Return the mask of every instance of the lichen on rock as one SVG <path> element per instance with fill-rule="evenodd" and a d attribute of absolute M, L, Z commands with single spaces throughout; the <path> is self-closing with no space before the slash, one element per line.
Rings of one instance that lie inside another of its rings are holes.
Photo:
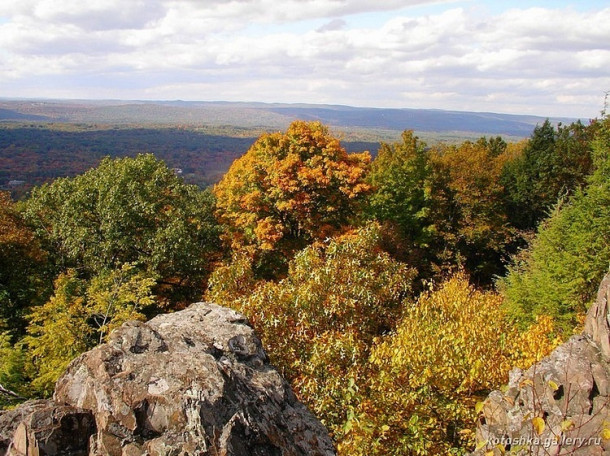
<path fill-rule="evenodd" d="M 131 455 L 274 455 L 283 456 L 312 455 L 329 456 L 335 454 L 332 442 L 325 428 L 295 397 L 289 385 L 269 363 L 260 341 L 243 315 L 211 303 L 195 303 L 183 311 L 158 316 L 146 323 L 128 322 L 110 335 L 109 341 L 80 356 L 72 362 L 56 384 L 54 400 L 45 402 L 45 407 L 55 410 L 62 408 L 69 416 L 89 416 L 92 424 L 63 437 L 74 439 L 78 437 L 87 450 L 81 454 L 118 456 Z M 19 434 L 21 448 L 39 444 L 28 421 L 30 412 L 20 419 L 27 432 Z M 23 454 L 14 441 L 7 455 Z M 51 454 L 78 454 L 74 453 L 46 453 Z"/>

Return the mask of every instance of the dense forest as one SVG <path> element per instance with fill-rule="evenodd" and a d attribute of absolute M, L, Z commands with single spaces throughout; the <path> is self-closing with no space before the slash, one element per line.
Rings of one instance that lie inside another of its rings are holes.
<path fill-rule="evenodd" d="M 506 383 L 511 366 L 528 367 L 577 330 L 610 261 L 610 116 L 604 114 L 588 124 L 538 125 L 527 140 L 509 144 L 499 137 L 428 146 L 408 129 L 396 143 L 381 143 L 374 159 L 368 152 L 352 153 L 320 122 L 294 121 L 285 132 L 262 133 L 214 186 L 204 190 L 182 178 L 162 135 L 180 135 L 179 129 L 151 137 L 168 155 L 138 154 L 127 158 L 112 150 L 121 140 L 120 130 L 104 136 L 106 144 L 92 162 L 69 164 L 80 174 L 37 185 L 17 203 L 5 191 L 0 200 L 0 403 L 7 408 L 27 398 L 49 396 L 57 378 L 74 357 L 104 341 L 110 332 L 125 321 L 177 310 L 202 297 L 245 313 L 259 333 L 273 363 L 291 383 L 298 396 L 328 427 L 341 455 L 395 455 L 464 454 L 476 446 L 474 428 L 481 399 Z M 49 137 L 49 150 L 3 156 L 17 166 L 28 167 L 33 160 L 52 160 L 54 148 L 69 148 L 70 133 Z M 31 130 L 16 130 L 2 141 L 15 143 L 15 151 L 30 139 Z M 203 169 L 214 170 L 214 154 L 195 163 Z M 187 134 L 181 151 L 191 148 Z"/>

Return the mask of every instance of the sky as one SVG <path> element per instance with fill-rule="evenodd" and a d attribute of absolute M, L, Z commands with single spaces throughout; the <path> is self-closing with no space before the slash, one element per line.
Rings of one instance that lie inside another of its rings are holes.
<path fill-rule="evenodd" d="M 598 116 L 603 108 L 605 92 L 610 91 L 610 6 L 606 0 L 503 1 L 349 0 L 0 0 L 0 97 L 144 100 L 240 101 L 337 104 L 372 107 L 423 108 L 589 118 Z"/>

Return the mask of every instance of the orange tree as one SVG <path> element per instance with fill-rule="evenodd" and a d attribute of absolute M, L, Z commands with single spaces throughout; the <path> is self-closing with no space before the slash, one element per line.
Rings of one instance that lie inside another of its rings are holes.
<path fill-rule="evenodd" d="M 368 152 L 349 155 L 337 139 L 330 134 L 328 128 L 317 122 L 294 121 L 285 133 L 263 134 L 247 152 L 235 162 L 214 189 L 217 200 L 217 215 L 226 228 L 226 240 L 237 250 L 244 250 L 262 264 L 270 266 L 272 272 L 296 251 L 314 240 L 324 239 L 338 232 L 358 211 L 359 202 L 370 189 L 364 180 L 371 159 Z"/>
<path fill-rule="evenodd" d="M 44 278 L 46 267 L 46 256 L 36 239 L 33 232 L 26 225 L 16 206 L 11 200 L 8 192 L 0 192 L 0 331 L 10 328 L 13 338 L 22 335 L 25 328 L 25 321 L 24 317 L 29 307 L 40 303 L 49 292 L 44 285 Z M 6 324 L 6 328 L 1 327 Z"/>
<path fill-rule="evenodd" d="M 483 138 L 476 142 L 466 141 L 459 145 L 439 146 L 432 153 L 434 176 L 431 216 L 433 220 L 436 235 L 431 246 L 436 253 L 440 264 L 464 266 L 478 283 L 490 284 L 495 275 L 503 274 L 505 261 L 519 239 L 517 230 L 510 225 L 504 206 L 503 193 L 504 189 L 500 182 L 500 177 L 504 164 L 512 156 L 512 150 L 499 139 L 491 140 Z"/>

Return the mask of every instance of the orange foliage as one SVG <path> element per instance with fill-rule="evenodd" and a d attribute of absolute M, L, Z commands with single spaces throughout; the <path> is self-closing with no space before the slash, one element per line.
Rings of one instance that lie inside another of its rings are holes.
<path fill-rule="evenodd" d="M 3 319 L 9 329 L 17 333 L 23 331 L 24 325 L 23 315 L 27 307 L 37 304 L 44 293 L 41 289 L 37 272 L 44 267 L 46 256 L 32 232 L 26 225 L 11 199 L 8 192 L 0 192 L 0 333 L 3 329 Z"/>
<path fill-rule="evenodd" d="M 217 200 L 217 215 L 228 231 L 225 239 L 236 249 L 263 250 L 275 250 L 287 256 L 312 241 L 324 239 L 340 230 L 356 212 L 359 201 L 369 190 L 369 186 L 363 182 L 370 160 L 369 152 L 349 155 L 322 123 L 297 121 L 291 124 L 286 133 L 263 134 L 244 156 L 235 161 L 227 173 L 214 189 Z"/>

